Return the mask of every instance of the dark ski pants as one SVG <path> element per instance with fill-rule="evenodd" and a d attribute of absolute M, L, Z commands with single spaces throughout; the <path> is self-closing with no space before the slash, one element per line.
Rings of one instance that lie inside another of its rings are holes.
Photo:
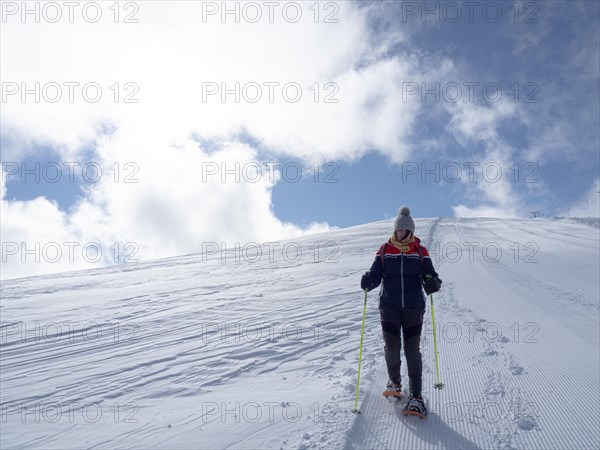
<path fill-rule="evenodd" d="M 409 387 L 412 396 L 421 396 L 422 382 L 422 359 L 420 349 L 420 342 L 423 320 L 424 310 L 392 307 L 380 307 L 380 317 L 383 335 L 385 356 L 389 378 L 400 383 L 400 376 L 402 337 L 404 341 L 404 351 L 406 359 L 409 379 Z"/>

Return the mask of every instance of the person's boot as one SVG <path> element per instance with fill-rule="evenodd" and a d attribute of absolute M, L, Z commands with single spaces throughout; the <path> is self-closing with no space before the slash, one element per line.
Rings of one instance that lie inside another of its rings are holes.
<path fill-rule="evenodd" d="M 405 406 L 403 410 L 403 414 L 408 415 L 414 415 L 419 417 L 423 419 L 427 416 L 427 410 L 421 395 L 417 396 L 413 396 L 408 402 Z"/>
<path fill-rule="evenodd" d="M 389 380 L 386 385 L 386 388 L 383 394 L 385 396 L 392 396 L 400 398 L 403 396 L 402 388 L 400 383 L 399 380 Z"/>

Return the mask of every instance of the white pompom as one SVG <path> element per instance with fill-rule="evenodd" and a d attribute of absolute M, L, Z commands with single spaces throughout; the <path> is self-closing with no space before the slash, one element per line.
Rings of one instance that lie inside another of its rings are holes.
<path fill-rule="evenodd" d="M 404 206 L 402 206 L 399 210 L 399 215 L 408 216 L 410 216 L 410 209 L 408 207 Z"/>

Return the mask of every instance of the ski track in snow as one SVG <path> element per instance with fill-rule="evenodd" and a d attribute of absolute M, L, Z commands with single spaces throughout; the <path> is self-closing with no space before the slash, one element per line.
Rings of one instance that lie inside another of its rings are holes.
<path fill-rule="evenodd" d="M 598 224 L 584 220 L 418 219 L 416 234 L 422 238 L 444 283 L 441 291 L 434 295 L 442 390 L 434 390 L 435 376 L 431 314 L 428 303 L 421 347 L 424 365 L 423 392 L 431 414 L 425 421 L 400 414 L 404 402 L 387 400 L 380 394 L 387 380 L 375 292 L 369 293 L 359 397 L 361 414 L 353 414 L 363 298 L 358 286 L 361 274 L 370 267 L 377 249 L 391 234 L 391 220 L 295 239 L 302 249 L 301 259 L 262 256 L 257 262 L 236 261 L 234 253 L 210 256 L 192 255 L 121 266 L 1 282 L 1 448 L 346 448 L 350 449 L 419 448 L 591 448 L 600 448 L 599 335 Z M 582 405 L 569 415 L 563 414 L 572 388 Z M 408 386 L 406 367 L 402 365 L 403 385 Z M 465 243 L 478 243 L 471 256 Z M 494 250 L 503 251 L 496 262 Z"/>

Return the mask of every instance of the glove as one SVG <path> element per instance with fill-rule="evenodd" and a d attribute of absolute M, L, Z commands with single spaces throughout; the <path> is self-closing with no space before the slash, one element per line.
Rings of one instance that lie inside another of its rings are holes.
<path fill-rule="evenodd" d="M 437 279 L 440 284 L 442 283 L 442 280 L 437 276 L 436 276 L 429 274 L 425 274 L 423 277 L 425 281 L 428 281 L 433 278 Z"/>
<path fill-rule="evenodd" d="M 361 279 L 361 289 L 367 289 L 367 291 L 370 291 L 373 287 L 374 285 L 373 280 L 371 276 L 371 273 L 367 271 L 363 275 Z"/>
<path fill-rule="evenodd" d="M 437 292 L 441 289 L 442 280 L 436 276 L 429 274 L 425 274 L 423 277 L 423 287 L 427 295 Z"/>

